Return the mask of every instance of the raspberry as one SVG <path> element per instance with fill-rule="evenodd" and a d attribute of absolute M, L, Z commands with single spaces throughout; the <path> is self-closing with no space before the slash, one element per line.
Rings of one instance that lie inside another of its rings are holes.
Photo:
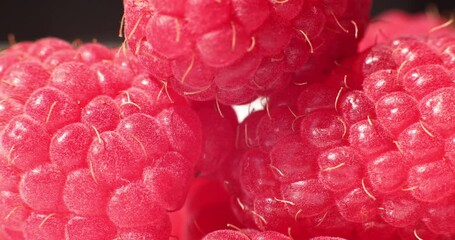
<path fill-rule="evenodd" d="M 375 158 L 370 160 L 367 167 L 368 171 L 369 180 L 374 190 L 381 193 L 391 193 L 396 191 L 400 189 L 405 184 L 407 171 L 407 165 L 405 161 L 403 161 L 403 156 L 400 152 L 396 151 L 390 151 L 382 154 Z"/>
<path fill-rule="evenodd" d="M 159 202 L 163 202 L 167 211 L 174 211 L 182 207 L 191 184 L 192 177 L 192 163 L 177 152 L 169 152 L 155 163 L 154 167 L 148 167 L 143 170 L 143 182 L 147 188 Z"/>
<path fill-rule="evenodd" d="M 273 149 L 270 152 L 270 164 L 275 168 L 281 171 L 273 171 L 275 177 L 281 182 L 288 182 L 297 181 L 300 179 L 313 176 L 314 175 L 314 171 L 317 167 L 315 160 L 317 156 L 317 152 L 316 148 L 312 148 L 310 147 L 306 148 L 304 144 L 294 137 L 286 137 L 275 145 Z"/>
<path fill-rule="evenodd" d="M 349 189 L 355 186 L 356 184 L 361 178 L 363 174 L 361 155 L 357 152 L 355 148 L 349 147 L 337 147 L 325 151 L 319 154 L 319 158 L 316 160 L 321 170 L 319 173 L 319 181 L 323 184 L 324 188 L 329 189 L 332 191 L 337 192 Z"/>
<path fill-rule="evenodd" d="M 231 207 L 238 218 L 245 225 L 250 226 L 252 217 L 257 228 L 264 231 L 271 230 L 283 233 L 292 232 L 297 239 L 324 235 L 357 239 L 369 239 L 377 233 L 388 232 L 381 239 L 408 239 L 412 237 L 434 239 L 455 234 L 450 223 L 454 193 L 454 152 L 453 105 L 454 87 L 449 74 L 453 71 L 452 62 L 442 60 L 442 54 L 454 44 L 452 36 L 431 36 L 424 37 L 409 37 L 392 39 L 387 43 L 377 45 L 345 60 L 320 83 L 307 83 L 293 87 L 298 89 L 270 96 L 264 110 L 251 114 L 240 124 L 236 151 L 224 174 L 224 179 L 234 200 Z"/>
<path fill-rule="evenodd" d="M 235 218 L 235 217 L 230 209 L 230 197 L 221 183 L 216 179 L 202 178 L 196 178 L 192 185 L 185 205 L 181 212 L 183 213 L 181 235 L 183 239 L 201 239 L 210 232 L 226 228 L 226 226 L 239 226 L 240 224 Z"/>
<path fill-rule="evenodd" d="M 126 228 L 131 227 L 139 227 L 148 225 L 152 225 L 159 220 L 162 215 L 165 215 L 164 209 L 153 199 L 149 191 L 143 186 L 136 183 L 132 183 L 116 190 L 112 196 L 108 203 L 108 215 L 111 221 L 117 226 Z"/>
<path fill-rule="evenodd" d="M 414 224 L 418 219 L 422 217 L 422 211 L 424 206 L 425 205 L 415 199 L 407 193 L 402 194 L 394 196 L 384 201 L 383 201 L 381 209 L 381 216 L 384 221 L 389 224 L 395 227 L 405 227 Z"/>
<path fill-rule="evenodd" d="M 37 90 L 31 95 L 25 105 L 24 113 L 39 121 L 43 126 L 44 124 L 49 132 L 53 132 L 68 124 L 79 121 L 81 113 L 79 105 L 68 95 L 54 88 L 49 88 L 45 87 Z"/>
<path fill-rule="evenodd" d="M 219 170 L 223 162 L 227 160 L 235 147 L 236 135 L 235 135 L 237 124 L 237 117 L 234 111 L 231 107 L 217 105 L 216 102 L 208 102 L 210 103 L 199 104 L 194 106 L 194 109 L 196 109 L 202 124 L 203 136 L 202 134 L 204 145 L 202 151 L 203 153 L 201 158 L 196 165 L 196 171 L 202 176 L 208 176 L 215 175 Z"/>
<path fill-rule="evenodd" d="M 92 141 L 91 131 L 89 127 L 81 123 L 74 123 L 66 126 L 57 131 L 54 135 L 51 141 L 49 149 L 50 161 L 54 164 L 58 166 L 62 171 L 67 172 L 81 167 L 85 165 L 86 155 L 87 157 L 87 152 Z"/>
<path fill-rule="evenodd" d="M 21 231 L 24 224 L 27 218 L 31 211 L 29 207 L 21 201 L 21 197 L 18 193 L 14 192 L 4 191 L 0 191 L 0 213 L 2 218 L 1 222 L 2 228 L 6 228 L 15 231 Z"/>
<path fill-rule="evenodd" d="M 62 194 L 65 205 L 70 211 L 75 213 L 81 216 L 101 216 L 105 214 L 106 203 L 109 196 L 109 191 L 97 184 L 93 178 L 89 169 L 79 169 L 68 173 L 67 177 Z"/>
<path fill-rule="evenodd" d="M 323 188 L 322 184 L 316 179 L 310 179 L 302 181 L 295 182 L 288 184 L 281 184 L 281 191 L 283 198 L 294 203 L 294 205 L 288 206 L 290 214 L 301 217 L 308 217 L 317 215 L 326 211 L 333 203 L 333 199 L 331 191 L 325 190 L 321 191 Z"/>
<path fill-rule="evenodd" d="M 101 132 L 112 130 L 114 130 L 118 124 L 120 120 L 120 110 L 112 98 L 104 95 L 101 95 L 91 100 L 81 111 L 81 122 L 88 126 L 92 126 Z"/>
<path fill-rule="evenodd" d="M 78 62 L 65 62 L 56 67 L 53 72 L 49 80 L 49 85 L 58 89 L 65 93 L 70 95 L 77 101 L 84 105 L 92 98 L 101 92 L 100 91 L 99 86 L 96 84 L 97 80 L 96 74 L 88 68 L 88 66 L 82 63 Z"/>
<path fill-rule="evenodd" d="M 114 239 L 116 240 L 128 239 L 131 240 L 151 239 L 162 240 L 167 240 L 171 234 L 171 223 L 168 218 L 164 218 L 159 220 L 160 222 L 154 225 L 150 226 L 135 228 L 120 229 L 117 233 L 117 238 Z"/>
<path fill-rule="evenodd" d="M 115 237 L 116 231 L 115 227 L 107 218 L 101 217 L 83 217 L 77 216 L 70 219 L 67 223 L 65 227 L 65 238 L 78 240 L 87 239 L 91 239 L 96 240 L 106 238 L 106 237 L 110 239 Z"/>
<path fill-rule="evenodd" d="M 250 239 L 249 237 L 241 232 L 239 232 L 231 230 L 219 230 L 208 234 L 203 238 L 201 239 L 206 240 L 216 240 L 223 239 L 242 240 L 246 240 Z"/>
<path fill-rule="evenodd" d="M 42 65 L 37 62 L 31 60 L 29 61 L 22 61 L 18 62 L 7 68 L 3 74 L 2 91 L 2 95 L 5 95 L 6 91 L 8 95 L 2 97 L 11 97 L 19 101 L 24 103 L 30 94 L 35 90 L 46 85 L 48 81 L 49 77 L 49 73 L 44 69 Z"/>
<path fill-rule="evenodd" d="M 388 42 L 391 39 L 401 36 L 426 36 L 429 32 L 431 36 L 436 36 L 450 35 L 454 32 L 449 28 L 440 28 L 436 31 L 435 29 L 445 23 L 447 21 L 436 14 L 428 13 L 411 14 L 396 10 L 391 10 L 381 14 L 371 21 L 371 23 L 366 30 L 365 36 L 361 41 L 359 45 L 359 50 L 364 50 L 374 45 Z M 408 24 L 413 24 L 411 29 Z"/>
<path fill-rule="evenodd" d="M 447 136 L 448 133 L 452 133 L 455 129 L 455 125 L 452 121 L 455 116 L 455 87 L 452 87 L 452 83 L 446 88 L 442 88 L 432 92 L 424 97 L 419 103 L 419 108 L 421 115 L 422 120 L 424 124 L 430 128 L 434 132 L 443 136 Z"/>
<path fill-rule="evenodd" d="M 440 203 L 432 204 L 428 207 L 426 216 L 423 220 L 425 224 L 429 229 L 431 231 L 440 234 L 453 233 L 455 230 L 455 226 L 452 220 L 454 217 L 455 206 L 453 204 L 453 198 L 450 198 Z"/>
<path fill-rule="evenodd" d="M 170 3 L 160 3 L 156 1 L 140 2 L 125 0 L 125 40 L 132 52 L 136 54 L 144 67 L 153 75 L 170 83 L 179 94 L 198 101 L 216 100 L 226 105 L 246 103 L 261 95 L 269 95 L 285 88 L 290 82 L 290 75 L 294 73 L 301 75 L 310 74 L 321 75 L 333 66 L 333 61 L 354 53 L 357 43 L 362 35 L 368 19 L 367 13 L 371 4 L 370 0 L 356 1 L 316 1 L 307 2 L 298 0 L 282 2 L 278 1 L 250 0 L 245 1 L 235 0 L 212 1 L 202 0 L 181 0 Z M 312 65 L 318 65 L 319 70 L 313 71 Z M 346 46 L 342 48 L 335 47 L 339 44 Z"/>
<path fill-rule="evenodd" d="M 209 130 L 203 130 L 198 113 L 190 108 L 190 103 L 167 87 L 167 83 L 159 81 L 144 71 L 134 56 L 124 48 L 115 55 L 113 50 L 97 43 L 83 44 L 76 48 L 54 37 L 7 49 L 0 59 L 0 73 L 4 84 L 0 85 L 1 98 L 0 105 L 0 147 L 0 239 L 169 239 L 171 232 L 171 224 L 168 212 L 178 211 L 182 206 L 195 173 L 197 163 L 201 167 L 221 164 L 215 162 L 220 155 L 224 161 L 228 155 L 222 153 L 224 145 L 233 148 L 234 136 L 228 142 L 212 148 L 208 142 L 223 132 L 209 136 Z M 203 145 L 212 151 L 204 162 L 200 162 Z M 237 122 L 229 122 L 232 132 Z"/>
<path fill-rule="evenodd" d="M 63 212 L 67 210 L 63 203 L 62 194 L 63 188 L 65 181 L 65 175 L 51 165 L 47 164 L 48 165 L 42 165 L 23 174 L 19 187 L 19 191 L 24 202 L 34 210 L 47 212 L 54 211 Z"/>
<path fill-rule="evenodd" d="M 27 219 L 24 228 L 24 239 L 40 239 L 47 238 L 51 240 L 56 240 L 65 238 L 65 226 L 69 218 L 64 215 L 52 213 L 53 214 L 40 214 L 36 212 L 32 212 Z"/>
<path fill-rule="evenodd" d="M 37 121 L 26 115 L 20 115 L 11 119 L 6 126 L 2 135 L 1 143 L 3 148 L 7 153 L 6 157 L 9 164 L 12 164 L 16 167 L 22 170 L 25 170 L 33 168 L 42 163 L 46 162 L 49 157 L 49 147 L 50 137 L 43 126 Z"/>

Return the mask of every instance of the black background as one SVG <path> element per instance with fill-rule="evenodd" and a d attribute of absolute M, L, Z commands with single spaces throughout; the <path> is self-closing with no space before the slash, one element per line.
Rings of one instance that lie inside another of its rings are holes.
<path fill-rule="evenodd" d="M 41 37 L 50 36 L 55 36 L 71 41 L 77 39 L 88 41 L 95 39 L 102 42 L 120 42 L 121 40 L 118 36 L 119 27 L 122 16 L 122 0 L 40 0 L 0 0 L 0 42 L 6 42 L 8 34 L 14 34 L 17 41 L 30 40 L 34 40 Z M 397 8 L 405 10 L 409 12 L 421 12 L 426 10 L 430 4 L 438 7 L 441 12 L 449 14 L 454 12 L 455 6 L 455 0 L 374 0 L 372 14 L 375 15 L 388 9 Z"/>

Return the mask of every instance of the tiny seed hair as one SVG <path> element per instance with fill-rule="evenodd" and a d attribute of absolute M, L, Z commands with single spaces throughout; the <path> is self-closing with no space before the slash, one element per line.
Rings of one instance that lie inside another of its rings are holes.
<path fill-rule="evenodd" d="M 178 42 L 176 43 L 180 42 L 181 33 L 179 20 L 176 18 L 174 19 L 175 23 L 176 31 L 176 35 L 175 42 Z"/>
<path fill-rule="evenodd" d="M 274 197 L 274 201 L 275 200 L 284 204 L 289 204 L 287 205 L 295 206 L 295 203 L 292 202 L 287 200 L 281 199 L 277 199 L 279 198 Z"/>
<path fill-rule="evenodd" d="M 334 106 L 336 111 L 338 112 L 338 105 L 339 99 L 342 93 L 342 92 L 344 89 L 345 88 L 341 87 L 337 94 L 335 101 L 335 102 Z"/>
<path fill-rule="evenodd" d="M 253 51 L 254 47 L 255 48 L 256 43 L 256 39 L 253 35 L 251 38 L 251 43 L 247 50 L 247 52 L 249 52 Z"/>
<path fill-rule="evenodd" d="M 365 185 L 364 178 L 362 178 L 361 184 L 362 182 L 362 187 L 366 194 L 375 201 L 377 200 L 376 197 L 373 196 L 368 190 Z"/>
<path fill-rule="evenodd" d="M 430 137 L 435 138 L 435 135 L 433 134 L 427 129 L 422 121 L 419 121 L 420 123 L 421 128 L 425 131 L 425 133 L 429 135 Z"/>
<path fill-rule="evenodd" d="M 310 48 L 310 53 L 312 54 L 314 53 L 314 49 L 312 44 L 307 34 L 302 30 L 298 30 L 304 37 Z"/>
<path fill-rule="evenodd" d="M 118 35 L 118 37 L 123 38 L 124 34 L 124 30 L 125 18 L 125 14 L 123 14 L 121 19 L 120 24 Z"/>
<path fill-rule="evenodd" d="M 208 85 L 207 87 L 202 88 L 199 90 L 191 92 L 184 92 L 184 95 L 193 95 L 201 93 L 209 89 L 212 85 Z"/>
<path fill-rule="evenodd" d="M 413 233 L 415 237 L 419 240 L 423 240 L 417 233 L 417 229 L 414 229 Z"/>
<path fill-rule="evenodd" d="M 4 219 L 5 219 L 6 222 L 18 208 L 22 207 L 23 206 L 19 205 L 17 206 L 16 206 L 6 215 Z"/>
<path fill-rule="evenodd" d="M 89 163 L 89 169 L 92 177 L 94 181 L 98 186 L 99 184 L 95 176 L 95 173 L 94 172 L 92 160 L 90 158 Z"/>
<path fill-rule="evenodd" d="M 431 29 L 429 32 L 430 33 L 437 31 L 444 28 L 450 27 L 451 24 L 455 22 L 454 21 L 453 15 L 448 21 L 442 24 Z"/>
<path fill-rule="evenodd" d="M 280 176 L 284 177 L 285 175 L 281 170 L 271 164 L 269 164 L 270 168 L 271 168 L 277 172 Z"/>
<path fill-rule="evenodd" d="M 44 224 L 53 216 L 57 214 L 55 213 L 51 213 L 53 214 L 50 214 L 43 219 L 43 220 L 39 225 L 39 229 L 41 229 Z"/>
<path fill-rule="evenodd" d="M 329 167 L 327 168 L 321 169 L 322 172 L 326 172 L 330 171 L 335 170 L 347 164 L 343 162 L 344 163 L 341 163 L 333 167 Z"/>
<path fill-rule="evenodd" d="M 191 59 L 190 63 L 188 67 L 184 73 L 182 77 L 181 82 L 183 84 L 186 78 L 192 69 L 194 64 L 195 59 L 195 55 L 193 54 L 191 58 Z"/>
<path fill-rule="evenodd" d="M 403 68 L 408 62 L 408 60 L 405 60 L 405 62 L 404 60 L 398 69 L 397 71 L 397 75 L 396 82 L 397 80 L 396 84 L 399 85 L 398 83 L 401 72 Z"/>
<path fill-rule="evenodd" d="M 11 158 L 12 154 L 15 149 L 15 145 L 13 145 L 10 149 L 8 153 L 7 160 L 8 160 L 8 164 L 11 165 L 14 163 L 14 159 Z"/>
<path fill-rule="evenodd" d="M 215 97 L 215 101 L 216 107 L 218 112 L 221 117 L 221 118 L 225 118 L 221 110 L 221 108 L 219 102 L 218 96 Z"/>
<path fill-rule="evenodd" d="M 268 225 L 268 224 L 265 218 L 254 211 L 251 211 L 251 213 L 257 217 L 266 225 Z"/>
<path fill-rule="evenodd" d="M 245 142 L 247 147 L 250 148 L 251 148 L 251 145 L 249 144 L 248 135 L 248 125 L 246 122 L 244 128 Z"/>
<path fill-rule="evenodd" d="M 134 106 L 140 110 L 142 110 L 142 108 L 137 104 L 131 101 L 130 95 L 128 91 L 123 91 L 121 92 L 125 94 L 127 98 L 127 102 L 124 102 L 120 105 L 121 107 L 125 105 L 129 104 Z"/>
<path fill-rule="evenodd" d="M 137 137 L 138 136 L 132 135 L 133 139 L 140 145 L 141 149 L 144 154 L 144 155 L 147 159 L 147 153 L 143 144 Z"/>
<path fill-rule="evenodd" d="M 399 141 L 393 141 L 393 142 L 396 146 L 399 152 L 403 155 L 404 153 L 401 147 L 398 142 Z"/>
<path fill-rule="evenodd" d="M 308 84 L 308 82 L 301 82 L 303 83 L 294 82 L 294 85 L 299 86 L 303 86 Z"/>
<path fill-rule="evenodd" d="M 238 227 L 233 224 L 228 223 L 228 224 L 225 225 L 229 228 L 231 228 L 240 232 L 241 232 L 241 228 Z"/>
<path fill-rule="evenodd" d="M 319 222 L 315 227 L 319 227 L 324 221 L 326 218 L 328 214 L 328 211 L 326 211 L 322 218 Z"/>
<path fill-rule="evenodd" d="M 348 77 L 347 75 L 344 75 L 344 80 L 343 78 L 344 85 L 347 89 L 351 89 L 350 88 L 347 83 Z"/>
<path fill-rule="evenodd" d="M 354 28 L 355 32 L 354 30 L 354 35 L 355 39 L 358 39 L 358 35 L 359 31 L 357 23 L 353 20 L 351 20 L 352 25 L 353 23 Z"/>
<path fill-rule="evenodd" d="M 299 214 L 303 212 L 303 210 L 301 209 L 299 209 L 294 216 L 295 223 L 296 222 L 299 220 L 297 219 Z"/>
<path fill-rule="evenodd" d="M 52 105 L 50 107 L 49 111 L 45 120 L 45 124 L 49 124 L 48 123 L 50 119 L 51 114 L 55 106 L 58 102 L 56 101 L 54 101 Z"/>
<path fill-rule="evenodd" d="M 288 235 L 291 240 L 293 240 L 294 239 L 292 235 L 292 228 L 290 227 L 288 227 Z"/>
<path fill-rule="evenodd" d="M 419 187 L 417 186 L 412 186 L 414 187 L 410 187 L 402 189 L 400 190 L 404 191 L 413 191 L 417 189 Z"/>
<path fill-rule="evenodd" d="M 231 50 L 234 51 L 236 47 L 236 34 L 237 36 L 235 24 L 231 21 L 230 24 L 231 24 L 232 32 L 232 37 Z"/>
<path fill-rule="evenodd" d="M 241 202 L 240 198 L 236 197 L 238 198 L 236 200 L 239 205 L 244 212 L 245 210 L 245 205 Z"/>
<path fill-rule="evenodd" d="M 341 25 L 341 24 L 331 9 L 330 12 L 330 13 L 333 17 L 336 23 L 341 29 L 342 30 L 346 33 L 349 33 L 349 30 L 348 30 Z"/>
<path fill-rule="evenodd" d="M 373 123 L 369 115 L 367 116 L 367 120 L 369 124 L 369 125 L 373 126 Z"/>

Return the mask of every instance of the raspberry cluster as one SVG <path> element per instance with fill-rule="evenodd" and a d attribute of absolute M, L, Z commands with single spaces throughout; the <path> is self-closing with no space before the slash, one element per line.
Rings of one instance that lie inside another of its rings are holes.
<path fill-rule="evenodd" d="M 371 0 L 125 0 L 125 42 L 119 49 L 110 49 L 98 43 L 73 44 L 54 38 L 16 44 L 0 53 L 0 240 L 166 240 L 174 238 L 188 240 L 288 240 L 455 239 L 455 31 L 448 26 L 453 22 L 427 16 L 410 16 L 395 12 L 385 14 L 368 28 L 366 38 L 358 45 L 366 27 Z M 265 110 L 253 111 L 240 125 L 232 105 L 250 102 L 259 96 L 264 96 Z M 396 37 L 403 33 L 412 34 L 406 37 Z"/>
<path fill-rule="evenodd" d="M 371 0 L 228 0 L 181 0 L 168 2 L 155 0 L 143 1 L 125 0 L 125 36 L 128 46 L 153 76 L 168 82 L 180 94 L 197 101 L 216 100 L 226 105 L 247 103 L 261 95 L 267 95 L 284 89 L 292 79 L 292 75 L 307 76 L 315 76 L 329 70 L 336 60 L 354 53 L 367 23 Z"/>
<path fill-rule="evenodd" d="M 0 94 L 3 99 L 0 103 L 1 154 L 0 171 L 0 239 L 169 239 L 171 232 L 171 223 L 167 213 L 181 208 L 184 202 L 194 174 L 194 167 L 201 156 L 203 132 L 198 114 L 190 108 L 187 102 L 158 81 L 148 75 L 129 52 L 112 50 L 95 43 L 84 44 L 76 48 L 64 41 L 53 38 L 47 38 L 35 42 L 18 44 L 3 52 L 0 58 Z"/>
<path fill-rule="evenodd" d="M 325 235 L 344 237 L 350 239 L 426 239 L 453 238 L 455 233 L 455 63 L 455 37 L 415 37 L 397 38 L 386 44 L 379 44 L 358 55 L 343 62 L 324 83 L 308 83 L 299 91 L 291 91 L 271 97 L 266 110 L 253 113 L 239 127 L 239 144 L 235 160 L 228 164 L 225 179 L 232 194 L 232 208 L 242 222 L 247 226 L 287 233 L 298 239 L 305 239 L 312 236 Z"/>

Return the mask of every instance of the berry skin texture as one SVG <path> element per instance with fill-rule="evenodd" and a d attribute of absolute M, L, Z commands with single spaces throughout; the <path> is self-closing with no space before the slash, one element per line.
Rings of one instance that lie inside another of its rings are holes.
<path fill-rule="evenodd" d="M 445 57 L 455 43 L 452 28 L 451 34 L 443 35 L 432 33 L 423 37 L 415 36 L 395 37 L 344 60 L 321 83 L 306 82 L 301 85 L 286 89 L 284 93 L 271 95 L 264 110 L 252 113 L 239 126 L 238 143 L 230 163 L 224 173 L 224 180 L 234 200 L 231 207 L 240 221 L 247 226 L 253 225 L 264 231 L 276 231 L 286 235 L 290 232 L 295 239 L 310 239 L 317 236 L 330 236 L 351 239 L 410 239 L 437 239 L 452 238 L 455 233 L 452 222 L 455 188 L 455 133 L 453 127 L 455 86 L 450 77 L 453 71 L 452 62 Z"/>
<path fill-rule="evenodd" d="M 65 238 L 65 226 L 68 220 L 68 219 L 65 215 L 53 214 L 41 214 L 34 212 L 32 212 L 27 219 L 24 228 L 24 239 L 45 239 L 56 240 Z"/>
<path fill-rule="evenodd" d="M 57 38 L 46 38 L 36 42 L 22 43 L 5 50 L 0 57 L 0 73 L 2 81 L 0 91 L 0 239 L 10 240 L 29 239 L 91 239 L 95 240 L 114 239 L 169 239 L 172 233 L 172 225 L 169 215 L 183 207 L 189 188 L 196 173 L 196 164 L 203 168 L 221 155 L 222 148 L 214 148 L 206 162 L 200 161 L 203 147 L 210 138 L 204 139 L 200 116 L 190 106 L 190 102 L 167 87 L 167 83 L 158 80 L 143 69 L 134 55 L 126 49 L 110 49 L 98 43 L 83 44 L 77 47 Z M 236 130 L 234 121 L 230 130 Z M 228 144 L 234 144 L 234 136 Z"/>
<path fill-rule="evenodd" d="M 353 54 L 369 20 L 367 13 L 372 5 L 370 0 L 356 1 L 352 0 L 338 1 L 329 1 L 317 0 L 308 2 L 302 1 L 230 0 L 214 1 L 206 0 L 181 0 L 170 3 L 157 3 L 157 1 L 139 2 L 132 0 L 124 0 L 125 28 L 126 43 L 131 51 L 135 53 L 146 70 L 155 77 L 169 82 L 171 87 L 181 95 L 197 101 L 215 100 L 227 105 L 247 103 L 259 96 L 278 92 L 288 86 L 292 74 L 303 75 L 308 74 L 321 75 L 333 67 L 333 61 Z M 341 43 L 346 47 L 338 48 L 332 43 Z M 318 70 L 312 69 L 313 65 L 318 65 Z"/>
<path fill-rule="evenodd" d="M 49 157 L 49 145 L 50 137 L 43 126 L 38 122 L 30 117 L 23 115 L 19 115 L 10 120 L 6 126 L 1 140 L 2 146 L 9 153 L 6 157 L 9 163 L 22 170 L 26 170 L 31 169 L 42 163 L 46 162 Z"/>
<path fill-rule="evenodd" d="M 238 240 L 246 240 L 250 239 L 248 236 L 240 232 L 235 231 L 231 230 L 217 230 L 219 231 L 215 231 L 208 234 L 203 238 L 201 239 L 206 240 L 217 240 L 221 239 Z"/>
<path fill-rule="evenodd" d="M 25 173 L 22 177 L 19 187 L 19 191 L 24 202 L 34 210 L 47 212 L 54 211 L 65 211 L 66 209 L 63 203 L 62 194 L 65 178 L 64 174 L 56 169 L 51 165 L 43 165 Z"/>
<path fill-rule="evenodd" d="M 152 196 L 144 186 L 136 183 L 132 183 L 116 190 L 109 201 L 107 208 L 109 218 L 117 226 L 125 228 L 146 226 L 147 225 L 152 225 L 159 219 L 155 216 L 160 216 L 165 214 L 164 209 L 159 206 L 152 197 Z"/>
<path fill-rule="evenodd" d="M 106 203 L 109 196 L 108 190 L 102 187 L 96 183 L 91 174 L 89 169 L 79 169 L 69 173 L 67 177 L 63 191 L 63 198 L 65 205 L 70 211 L 75 213 L 81 216 L 101 216 L 105 214 Z"/>
<path fill-rule="evenodd" d="M 116 233 L 115 228 L 109 220 L 105 218 L 95 217 L 81 217 L 77 216 L 72 218 L 66 223 L 65 230 L 65 238 L 68 239 L 81 240 L 85 239 L 96 240 L 106 239 L 106 237 L 110 238 L 114 238 Z"/>

